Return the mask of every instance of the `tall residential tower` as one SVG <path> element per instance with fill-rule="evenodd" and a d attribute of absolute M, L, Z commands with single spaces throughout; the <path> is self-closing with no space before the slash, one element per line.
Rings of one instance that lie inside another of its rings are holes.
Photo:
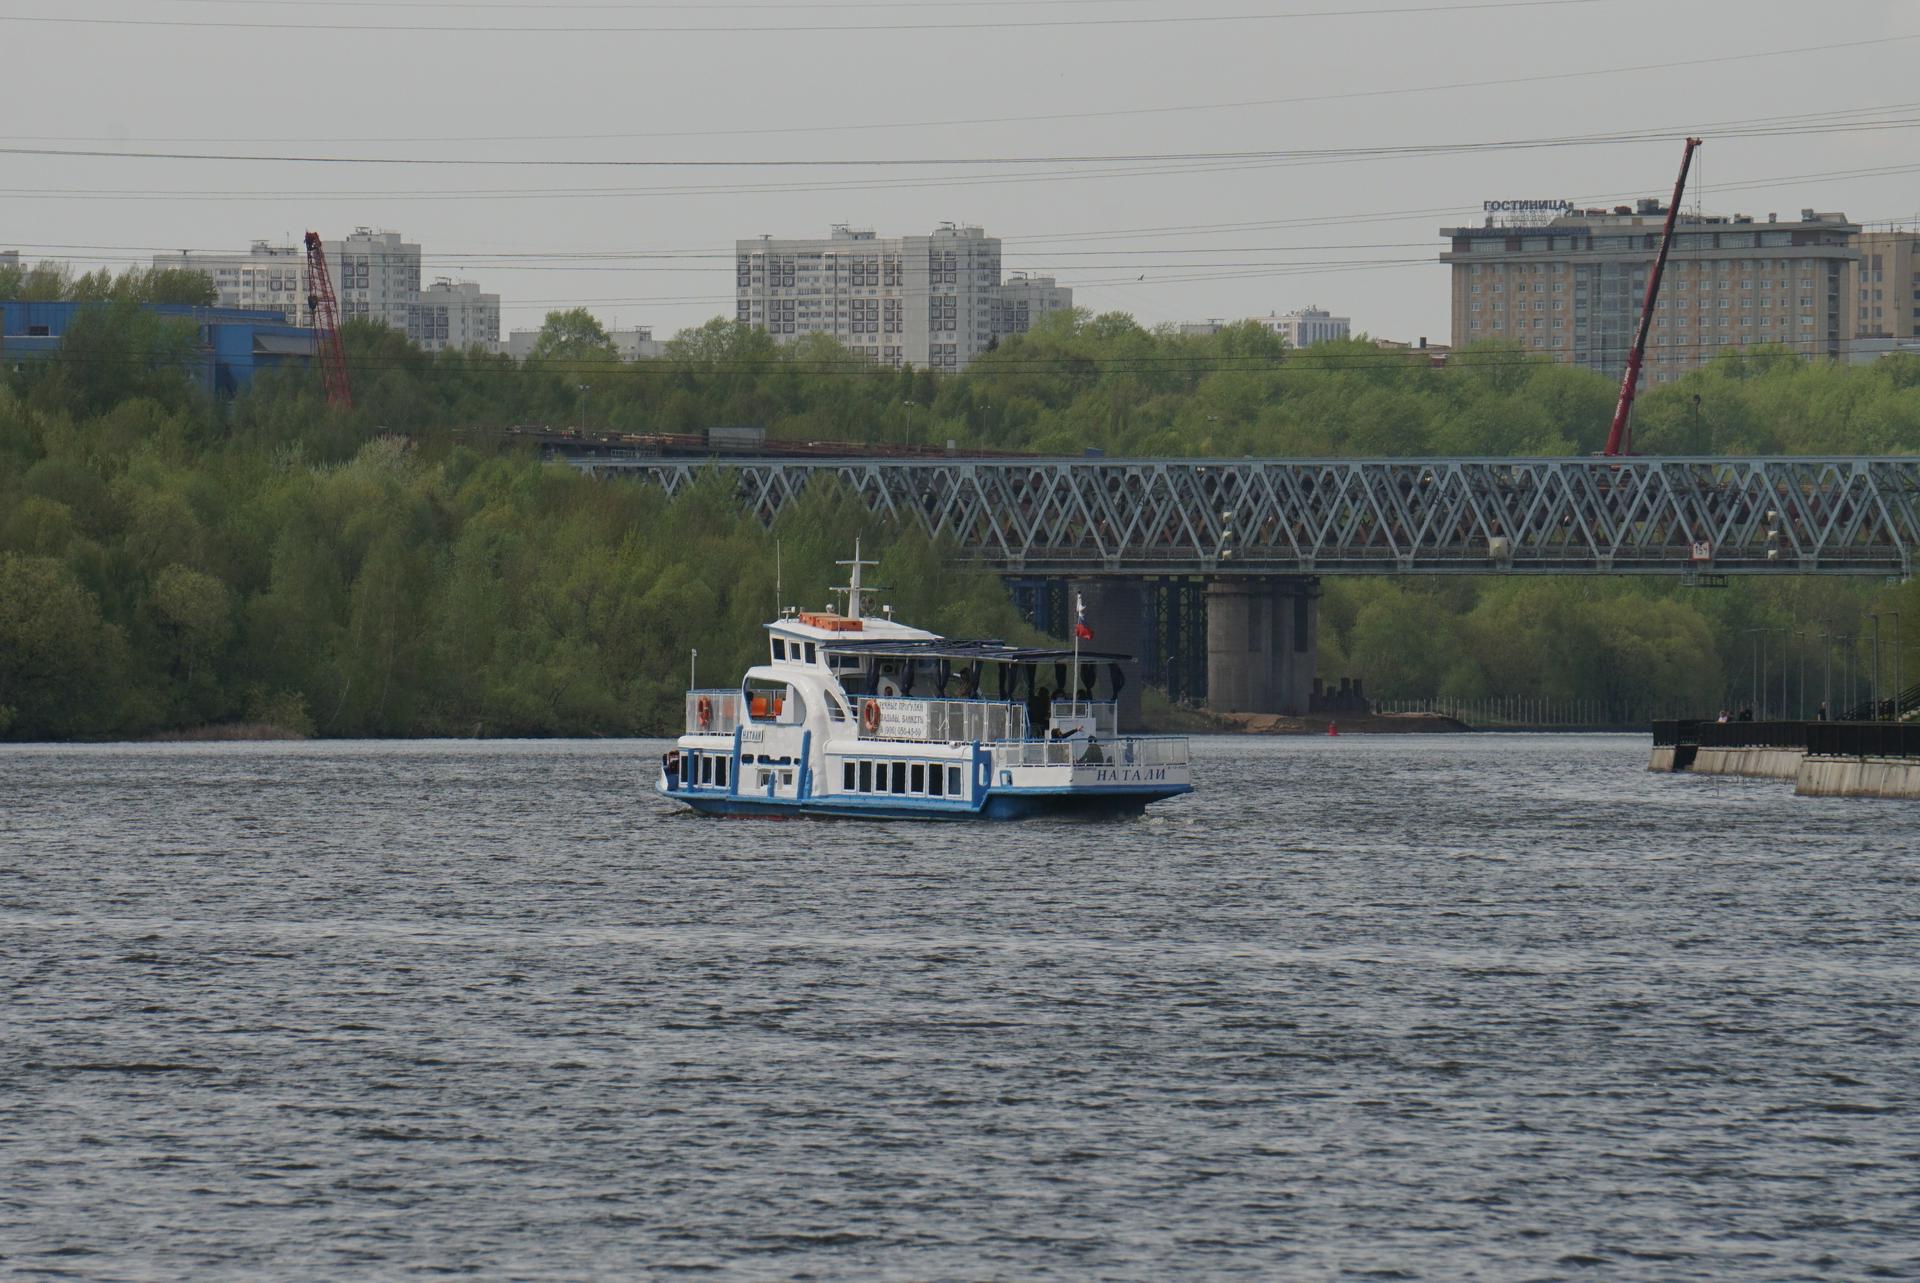
<path fill-rule="evenodd" d="M 789 344 L 810 333 L 827 335 L 876 364 L 958 371 L 989 349 L 999 335 L 1025 329 L 1036 313 L 1071 305 L 1071 293 L 1048 278 L 1021 279 L 1002 287 L 1001 242 L 979 227 L 946 224 L 929 235 L 878 239 L 873 232 L 836 224 L 828 238 L 778 239 L 768 236 L 736 242 L 736 319 Z"/>

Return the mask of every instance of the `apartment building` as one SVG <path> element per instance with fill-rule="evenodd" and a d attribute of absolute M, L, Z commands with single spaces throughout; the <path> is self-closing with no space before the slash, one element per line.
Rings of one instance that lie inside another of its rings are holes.
<path fill-rule="evenodd" d="M 461 350 L 477 348 L 493 354 L 500 351 L 500 300 L 498 294 L 484 293 L 477 283 L 440 278 L 418 294 L 418 301 L 410 310 L 407 332 L 409 338 L 426 351 Z"/>
<path fill-rule="evenodd" d="M 247 254 L 196 253 L 187 251 L 154 256 L 153 268 L 204 272 L 212 281 L 217 294 L 215 306 L 279 312 L 289 325 L 310 325 L 304 286 L 306 262 L 304 248 L 274 245 L 264 240 L 254 242 Z M 333 252 L 328 248 L 330 265 Z"/>
<path fill-rule="evenodd" d="M 1351 320 L 1347 317 L 1336 317 L 1315 305 L 1283 314 L 1271 314 L 1264 318 L 1257 318 L 1259 324 L 1283 338 L 1291 349 L 1304 349 L 1318 343 L 1349 338 L 1351 333 Z"/>
<path fill-rule="evenodd" d="M 958 371 L 994 344 L 996 314 L 1001 298 L 1001 242 L 978 227 L 947 224 L 929 235 L 878 239 L 872 230 L 835 225 L 827 238 L 779 239 L 768 236 L 736 242 L 736 320 L 769 333 L 779 343 L 791 343 L 808 334 L 825 334 L 877 364 Z"/>
<path fill-rule="evenodd" d="M 623 329 L 619 328 L 608 329 L 606 333 L 619 359 L 627 362 L 665 357 L 667 342 L 654 339 L 651 327 L 643 326 Z M 538 328 L 511 330 L 504 351 L 517 360 L 524 360 L 531 356 L 542 332 Z"/>
<path fill-rule="evenodd" d="M 404 241 L 399 233 L 361 227 L 344 240 L 322 242 L 342 321 L 357 318 L 376 320 L 407 333 L 410 328 L 413 308 L 418 304 L 421 284 L 421 249 L 418 243 Z M 218 294 L 217 306 L 280 311 L 290 324 L 310 325 L 305 282 L 306 255 L 303 245 L 276 245 L 260 239 L 244 255 L 184 251 L 154 256 L 154 268 L 201 271 L 211 278 Z"/>
<path fill-rule="evenodd" d="M 1439 255 L 1452 274 L 1452 345 L 1491 339 L 1511 340 L 1545 356 L 1620 376 L 1634 337 L 1648 276 L 1659 246 L 1667 209 L 1658 201 L 1642 200 L 1638 205 L 1576 211 L 1566 202 L 1488 202 L 1485 225 L 1441 229 L 1449 247 Z M 1811 357 L 1840 358 L 1853 326 L 1845 288 L 1861 252 L 1850 243 L 1859 229 L 1840 214 L 1805 210 L 1798 219 L 1681 215 L 1651 330 L 1644 369 L 1648 383 L 1669 381 L 1729 348 L 1779 343 Z M 1500 215 L 1515 206 L 1551 206 L 1546 214 L 1532 208 L 1507 219 Z"/>
<path fill-rule="evenodd" d="M 1048 314 L 1071 309 L 1073 305 L 1073 293 L 1070 287 L 1059 286 L 1055 277 L 1017 272 L 1011 274 L 1000 284 L 992 331 L 998 336 L 1028 332 L 1036 322 Z"/>
<path fill-rule="evenodd" d="M 1920 253 L 1920 231 L 1891 229 L 1861 231 L 1854 243 L 1860 257 L 1851 266 L 1846 290 L 1853 321 L 1852 335 L 1857 339 L 1911 339 L 1920 336 Z"/>

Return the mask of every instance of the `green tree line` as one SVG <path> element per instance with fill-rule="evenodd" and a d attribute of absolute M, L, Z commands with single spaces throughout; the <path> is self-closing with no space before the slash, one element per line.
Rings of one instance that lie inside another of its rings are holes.
<path fill-rule="evenodd" d="M 1599 447 L 1614 394 L 1606 379 L 1493 345 L 1456 354 L 1447 369 L 1359 342 L 1290 353 L 1255 325 L 1200 339 L 1147 331 L 1121 316 L 1062 315 L 1005 342 L 959 376 L 875 370 L 825 338 L 778 349 L 765 335 L 720 320 L 679 335 L 665 360 L 621 365 L 588 316 L 556 316 L 534 359 L 420 351 L 395 332 L 360 323 L 346 330 L 358 409 L 328 411 L 314 376 L 285 371 L 228 404 L 202 397 L 183 371 L 192 333 L 137 306 L 181 284 L 147 278 L 95 280 L 59 359 L 6 368 L 0 391 L 0 735 L 18 739 L 127 735 L 248 718 L 328 735 L 642 733 L 678 726 L 689 651 L 698 646 L 703 680 L 726 684 L 761 650 L 760 626 L 778 604 L 820 605 L 855 537 L 865 539 L 902 615 L 946 632 L 1020 635 L 1022 628 L 997 581 L 825 485 L 765 533 L 735 510 L 717 482 L 670 501 L 643 488 L 587 480 L 466 429 L 532 423 L 651 433 L 749 422 L 785 439 L 945 442 L 1012 450 L 1176 455 L 1573 454 Z M 1377 698 L 1534 696 L 1709 710 L 1750 690 L 1763 641 L 1768 685 L 1835 634 L 1864 672 L 1871 611 L 1910 609 L 1908 633 L 1920 633 L 1920 595 L 1906 586 L 1789 578 L 1702 592 L 1630 579 L 1413 581 L 1328 580 L 1322 627 L 1322 675 L 1360 675 Z M 1763 352 L 1727 359 L 1642 397 L 1638 439 L 1648 452 L 1910 453 L 1920 441 L 1920 361 L 1900 357 L 1853 369 Z M 775 540 L 791 602 L 774 602 Z"/>

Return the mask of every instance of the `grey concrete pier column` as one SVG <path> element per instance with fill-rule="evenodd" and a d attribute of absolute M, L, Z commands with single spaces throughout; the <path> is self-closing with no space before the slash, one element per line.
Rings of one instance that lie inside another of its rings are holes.
<path fill-rule="evenodd" d="M 1294 577 L 1270 581 L 1271 646 L 1267 655 L 1270 667 L 1269 696 L 1275 711 L 1291 716 L 1306 716 L 1310 710 L 1312 687 L 1317 665 L 1317 644 L 1320 586 L 1318 579 Z"/>
<path fill-rule="evenodd" d="M 1134 657 L 1121 666 L 1126 682 L 1119 699 L 1118 716 L 1121 730 L 1138 732 L 1140 725 L 1143 672 L 1142 659 L 1147 642 L 1145 586 L 1138 578 L 1103 578 L 1069 581 L 1068 614 L 1069 642 L 1073 623 L 1073 593 L 1084 595 L 1088 624 L 1096 633 L 1093 641 L 1082 644 L 1092 650 L 1124 653 Z"/>
<path fill-rule="evenodd" d="M 1251 578 L 1217 579 L 1208 582 L 1208 706 L 1217 711 L 1271 713 L 1304 716 L 1309 712 L 1312 682 L 1317 662 L 1319 581 L 1311 578 Z"/>
<path fill-rule="evenodd" d="M 1271 639 L 1271 581 L 1257 578 L 1214 579 L 1207 583 L 1207 705 L 1214 710 L 1226 712 L 1271 712 L 1269 648 Z"/>

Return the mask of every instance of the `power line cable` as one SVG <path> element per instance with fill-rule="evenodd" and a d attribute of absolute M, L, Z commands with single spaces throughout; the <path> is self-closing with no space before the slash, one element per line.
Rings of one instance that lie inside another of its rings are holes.
<path fill-rule="evenodd" d="M 0 154 L 78 159 L 154 160 L 252 164 L 293 164 L 322 166 L 697 169 L 845 169 L 1076 165 L 1144 165 L 1278 163 L 1434 157 L 1671 140 L 1686 131 L 1707 132 L 1720 139 L 1819 136 L 1912 128 L 1920 124 L 1920 115 L 1887 118 L 1827 119 L 1774 118 L 1760 122 L 1734 121 L 1578 134 L 1416 144 L 1212 151 L 996 156 L 776 157 L 751 159 L 630 157 L 615 158 L 390 156 L 386 157 L 280 153 L 230 153 L 91 148 L 2 146 Z"/>
<path fill-rule="evenodd" d="M 807 34 L 1154 27 L 1196 25 L 1241 25 L 1274 22 L 1372 17 L 1392 17 L 1522 9 L 1557 9 L 1609 3 L 1613 0 L 1473 0 L 1455 4 L 1409 4 L 1360 9 L 1349 8 L 1230 14 L 1189 14 L 1155 17 L 1103 17 L 974 22 L 944 21 L 903 23 L 711 25 L 624 25 L 550 24 L 539 25 L 291 22 L 279 21 L 80 17 L 68 15 L 0 15 L 0 21 L 83 27 L 290 32 L 320 32 L 446 34 L 504 34 L 522 36 L 653 34 Z"/>
<path fill-rule="evenodd" d="M 951 119 L 775 127 L 599 133 L 432 136 L 330 137 L 277 137 L 0 135 L 2 141 L 156 143 L 192 145 L 277 143 L 284 144 L 338 143 L 371 144 L 468 143 L 496 146 L 508 142 L 596 142 L 857 132 L 1012 124 L 1027 126 L 1040 122 L 1118 118 L 1165 114 L 1233 110 L 1490 88 L 1705 66 L 1890 45 L 1920 39 L 1920 32 L 1832 43 L 1603 68 L 1473 80 L 1208 103 Z M 1052 0 L 1061 4 L 1080 0 Z"/>

